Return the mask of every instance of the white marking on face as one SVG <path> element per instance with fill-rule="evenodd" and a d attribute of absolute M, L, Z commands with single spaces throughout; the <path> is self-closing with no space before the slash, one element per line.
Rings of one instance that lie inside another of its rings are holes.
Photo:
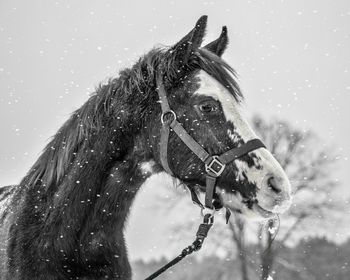
<path fill-rule="evenodd" d="M 156 163 L 152 160 L 149 161 L 145 162 L 142 162 L 141 165 L 141 169 L 140 167 L 142 174 L 144 174 L 151 175 L 153 172 L 153 167 L 155 164 Z"/>
<path fill-rule="evenodd" d="M 239 141 L 239 139 L 238 135 L 234 133 L 229 129 L 228 128 L 227 133 L 228 135 L 231 140 L 235 143 Z"/>
<path fill-rule="evenodd" d="M 222 198 L 224 205 L 230 208 L 231 210 L 236 211 L 240 211 L 241 215 L 242 215 L 252 221 L 262 221 L 266 219 L 267 218 L 261 215 L 257 212 L 248 208 L 242 201 L 243 199 L 240 193 L 234 193 L 236 194 L 230 193 L 226 193 L 225 190 L 218 188 L 220 192 L 220 195 Z"/>
<path fill-rule="evenodd" d="M 237 160 L 235 163 L 237 167 L 238 171 L 238 173 L 237 175 L 239 180 L 242 181 L 243 181 L 247 179 L 249 183 L 253 184 L 253 185 L 257 186 L 258 189 L 260 189 L 262 181 L 263 181 L 263 177 L 260 170 L 254 167 L 249 168 L 247 163 L 243 161 Z M 245 178 L 243 174 L 245 174 L 246 178 Z"/>
<path fill-rule="evenodd" d="M 289 181 L 281 166 L 268 150 L 260 148 L 249 153 L 249 155 L 255 154 L 254 159 L 260 164 L 259 170 L 256 165 L 249 167 L 247 163 L 239 159 L 234 162 L 238 170 L 236 180 L 248 180 L 249 183 L 253 184 L 258 188 L 257 197 L 260 206 L 270 211 L 281 213 L 285 210 L 290 203 L 290 195 L 291 189 Z M 195 94 L 209 96 L 220 102 L 226 121 L 233 124 L 235 130 L 228 129 L 227 134 L 233 143 L 237 143 L 241 138 L 245 142 L 258 138 L 240 111 L 241 107 L 229 91 L 216 80 L 204 71 L 202 69 L 198 74 L 200 81 L 200 86 Z M 279 187 L 285 198 L 277 200 L 277 194 L 273 194 L 267 186 L 267 178 L 274 177 L 280 183 Z"/>
<path fill-rule="evenodd" d="M 196 93 L 200 95 L 210 96 L 220 103 L 222 107 L 224 115 L 227 121 L 230 121 L 235 127 L 235 131 L 228 132 L 229 137 L 237 133 L 245 142 L 258 137 L 256 135 L 249 125 L 242 117 L 242 113 L 239 108 L 239 105 L 235 99 L 229 91 L 217 81 L 203 70 L 200 70 L 198 76 L 200 80 L 200 86 Z"/>

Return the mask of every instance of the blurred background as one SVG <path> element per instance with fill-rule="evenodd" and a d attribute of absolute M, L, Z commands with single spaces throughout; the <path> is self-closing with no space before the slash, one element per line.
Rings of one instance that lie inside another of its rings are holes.
<path fill-rule="evenodd" d="M 350 102 L 350 2 L 345 0 L 204 1 L 37 1 L 1 0 L 0 8 L 0 185 L 17 184 L 26 173 L 50 138 L 74 110 L 83 104 L 99 83 L 117 75 L 122 68 L 130 66 L 143 54 L 155 46 L 173 44 L 192 29 L 198 17 L 206 13 L 209 17 L 206 43 L 217 37 L 223 25 L 228 25 L 230 44 L 223 57 L 237 70 L 246 101 L 244 106 L 252 125 L 284 167 L 290 177 L 295 197 L 291 210 L 279 219 L 261 224 L 248 221 L 234 215 L 226 226 L 221 212 L 202 251 L 168 272 L 159 279 L 349 279 L 350 245 L 350 190 L 347 176 L 349 172 Z M 200 218 L 198 208 L 192 204 L 188 193 L 180 188 L 174 188 L 170 176 L 159 174 L 150 178 L 136 198 L 126 229 L 126 237 L 135 279 L 142 279 L 177 254 L 192 241 Z"/>

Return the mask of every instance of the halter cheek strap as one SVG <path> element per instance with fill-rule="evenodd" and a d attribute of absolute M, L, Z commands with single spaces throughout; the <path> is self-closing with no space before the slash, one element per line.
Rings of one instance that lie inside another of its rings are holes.
<path fill-rule="evenodd" d="M 167 153 L 170 130 L 174 131 L 178 136 L 197 157 L 205 164 L 206 176 L 206 182 L 205 205 L 206 208 L 215 209 L 213 204 L 217 178 L 222 174 L 227 164 L 250 152 L 259 148 L 265 148 L 265 146 L 260 139 L 254 139 L 247 142 L 239 147 L 230 150 L 220 155 L 211 155 L 196 141 L 192 138 L 178 121 L 176 114 L 170 107 L 167 98 L 166 93 L 162 79 L 160 72 L 157 76 L 158 93 L 162 110 L 161 121 L 162 123 L 160 145 L 160 161 L 165 171 L 171 175 L 174 175 L 168 164 Z M 204 208 L 193 189 L 189 188 L 191 192 L 191 196 L 194 203 Z M 218 206 L 215 208 L 221 208 L 222 205 Z"/>

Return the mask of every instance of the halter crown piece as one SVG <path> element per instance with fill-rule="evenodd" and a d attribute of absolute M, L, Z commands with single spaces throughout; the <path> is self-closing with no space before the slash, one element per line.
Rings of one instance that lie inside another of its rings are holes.
<path fill-rule="evenodd" d="M 166 172 L 173 175 L 168 163 L 167 154 L 167 149 L 170 131 L 170 129 L 175 132 L 178 136 L 197 157 L 205 164 L 206 176 L 206 190 L 204 207 L 198 198 L 193 188 L 189 188 L 194 203 L 198 205 L 203 209 L 208 208 L 212 210 L 217 210 L 223 207 L 220 202 L 213 205 L 217 178 L 222 174 L 227 164 L 252 151 L 259 148 L 265 148 L 265 146 L 260 139 L 253 139 L 238 147 L 229 150 L 220 155 L 211 155 L 196 141 L 192 138 L 177 120 L 176 113 L 170 108 L 166 94 L 165 88 L 162 80 L 163 78 L 160 70 L 157 76 L 158 93 L 160 100 L 162 112 L 161 117 L 162 126 L 161 130 L 160 149 L 160 157 L 161 163 Z M 227 220 L 229 216 L 229 212 L 227 208 Z"/>
<path fill-rule="evenodd" d="M 193 188 L 189 188 L 193 202 L 201 207 L 203 210 L 208 209 L 210 213 L 203 213 L 204 218 L 197 231 L 195 241 L 184 249 L 179 255 L 144 280 L 152 280 L 193 252 L 200 250 L 205 239 L 214 221 L 213 213 L 224 206 L 220 202 L 214 201 L 214 197 L 217 177 L 221 175 L 225 168 L 226 164 L 252 151 L 261 147 L 265 147 L 261 140 L 255 139 L 249 141 L 240 147 L 232 149 L 220 155 L 215 155 L 211 156 L 202 146 L 191 137 L 177 120 L 176 113 L 170 107 L 167 98 L 166 93 L 162 79 L 161 71 L 157 76 L 158 93 L 160 100 L 162 112 L 161 117 L 162 128 L 161 128 L 160 151 L 160 157 L 161 163 L 166 172 L 173 175 L 168 163 L 167 156 L 167 151 L 170 129 L 174 131 L 178 136 L 205 165 L 206 175 L 206 184 L 205 205 L 202 204 Z M 228 222 L 230 212 L 226 207 L 226 221 Z"/>

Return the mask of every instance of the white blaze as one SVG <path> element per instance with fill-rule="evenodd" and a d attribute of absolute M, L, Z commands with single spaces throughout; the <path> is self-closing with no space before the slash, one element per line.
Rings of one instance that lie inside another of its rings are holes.
<path fill-rule="evenodd" d="M 290 200 L 290 183 L 285 173 L 280 165 L 268 150 L 261 148 L 251 152 L 255 154 L 257 159 L 262 167 L 260 170 L 254 166 L 249 167 L 246 162 L 239 160 L 235 161 L 238 171 L 236 180 L 243 180 L 245 174 L 248 181 L 256 186 L 260 191 L 257 192 L 257 197 L 259 201 L 259 205 L 263 208 L 275 212 L 282 212 L 288 208 L 290 204 L 289 198 Z M 246 142 L 257 137 L 253 130 L 247 122 L 242 116 L 241 107 L 231 93 L 215 79 L 205 72 L 206 71 L 201 70 L 198 75 L 200 82 L 200 86 L 195 94 L 209 96 L 219 102 L 220 102 L 226 121 L 231 122 L 234 127 L 234 132 L 230 129 L 227 130 L 228 137 L 235 143 L 240 139 Z M 278 178 L 280 184 L 280 188 L 284 193 L 286 201 L 281 205 L 273 205 L 277 203 L 273 194 L 268 190 L 266 181 L 270 177 Z M 238 198 L 234 199 L 231 195 L 229 200 L 232 200 L 232 204 L 237 204 Z"/>
<path fill-rule="evenodd" d="M 239 109 L 239 105 L 235 99 L 229 91 L 216 80 L 209 75 L 205 71 L 201 70 L 198 75 L 200 81 L 200 87 L 196 93 L 196 94 L 210 96 L 220 103 L 222 107 L 226 120 L 230 122 L 235 125 L 236 131 L 228 131 L 229 137 L 235 142 L 234 136 L 238 134 L 245 142 L 258 137 L 256 135 L 249 125 L 242 117 L 242 113 Z"/>
<path fill-rule="evenodd" d="M 257 137 L 256 135 L 247 122 L 243 119 L 242 114 L 239 109 L 239 105 L 236 100 L 229 91 L 216 80 L 209 75 L 205 71 L 201 70 L 198 75 L 200 82 L 200 86 L 196 94 L 201 95 L 209 96 L 213 98 L 220 103 L 225 117 L 227 121 L 231 122 L 235 126 L 235 131 L 228 129 L 227 132 L 228 137 L 235 143 L 241 138 L 246 142 Z M 246 162 L 241 161 L 237 160 L 236 165 L 239 171 L 237 175 L 239 179 L 243 180 L 243 173 L 246 174 L 249 182 L 259 187 L 263 178 L 261 178 L 261 171 L 254 168 L 249 168 Z"/>

